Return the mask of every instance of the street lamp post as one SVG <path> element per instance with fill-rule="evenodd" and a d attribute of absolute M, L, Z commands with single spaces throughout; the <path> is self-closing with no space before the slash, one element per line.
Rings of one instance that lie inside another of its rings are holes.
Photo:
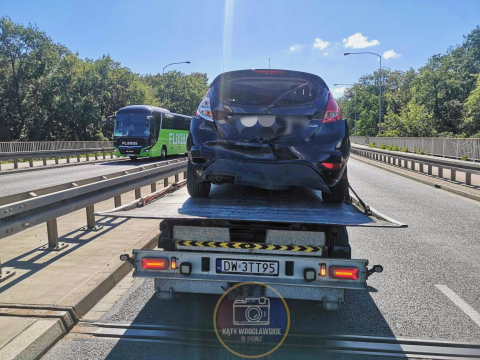
<path fill-rule="evenodd" d="M 381 133 L 381 127 L 382 107 L 382 76 L 381 69 L 382 71 L 381 64 L 381 55 L 371 52 L 358 52 L 354 53 L 344 53 L 344 56 L 355 54 L 370 54 L 378 56 L 380 61 L 380 70 L 379 89 L 379 95 L 380 93 L 379 100 L 379 133 Z"/>
<path fill-rule="evenodd" d="M 164 76 L 164 72 L 165 68 L 166 68 L 171 65 L 178 64 L 184 64 L 182 63 L 190 64 L 190 61 L 185 61 L 183 62 L 179 62 L 171 63 L 167 65 L 163 68 L 162 77 L 163 95 L 163 106 L 165 106 L 165 100 L 166 95 L 165 90 Z"/>
<path fill-rule="evenodd" d="M 355 136 L 357 136 L 357 105 L 356 90 L 354 93 L 354 114 L 355 128 Z M 334 84 L 334 86 L 340 85 L 353 86 L 355 85 L 351 84 Z"/>

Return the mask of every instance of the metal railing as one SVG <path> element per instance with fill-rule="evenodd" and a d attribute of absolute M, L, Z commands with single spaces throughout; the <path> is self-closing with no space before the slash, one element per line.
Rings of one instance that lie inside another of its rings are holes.
<path fill-rule="evenodd" d="M 141 188 L 150 185 L 152 193 L 156 192 L 156 181 L 164 180 L 164 187 L 168 186 L 168 178 L 175 175 L 175 182 L 179 182 L 179 174 L 183 173 L 184 179 L 186 176 L 187 158 L 183 158 L 148 164 L 114 174 L 82 180 L 82 182 L 57 185 L 44 189 L 23 194 L 14 195 L 18 198 L 12 198 L 13 202 L 3 201 L 0 205 L 0 239 L 15 234 L 39 224 L 47 223 L 48 243 L 39 250 L 47 250 L 60 251 L 69 245 L 59 242 L 57 223 L 57 218 L 83 208 L 86 208 L 87 225 L 81 230 L 90 231 L 96 231 L 102 228 L 95 224 L 94 209 L 94 204 L 113 198 L 115 207 L 121 206 L 121 194 L 134 190 L 136 199 L 141 198 Z M 2 271 L 0 262 L 0 282 L 14 275 L 14 270 Z"/>
<path fill-rule="evenodd" d="M 98 160 L 99 154 L 103 154 L 103 159 L 106 159 L 106 153 L 110 151 L 110 158 L 113 158 L 113 143 L 109 142 L 74 142 L 82 144 L 74 144 L 77 145 L 87 145 L 92 147 L 67 148 L 63 149 L 35 150 L 24 150 L 29 147 L 24 147 L 22 151 L 14 152 L 6 151 L 8 152 L 0 152 L 0 160 L 13 160 L 14 169 L 18 169 L 18 165 L 19 159 L 28 159 L 30 168 L 34 166 L 33 161 L 35 159 L 43 159 L 43 165 L 47 166 L 47 158 L 54 158 L 57 166 L 59 163 L 59 157 L 65 157 L 67 163 L 70 163 L 70 156 L 77 156 L 77 162 L 80 162 L 80 155 L 85 155 L 88 162 L 90 159 L 90 154 L 94 154 L 95 160 Z M 18 144 L 16 143 L 0 143 L 0 145 L 5 144 Z M 28 143 L 17 143 L 20 144 L 30 144 Z M 100 144 L 102 143 L 110 143 L 108 144 Z M 0 165 L 0 171 L 1 169 L 1 163 Z"/>
<path fill-rule="evenodd" d="M 423 173 L 429 175 L 433 175 L 433 167 L 437 168 L 437 173 L 439 178 L 444 178 L 443 173 L 444 168 L 450 170 L 450 180 L 458 182 L 456 174 L 459 172 L 465 173 L 465 185 L 472 185 L 471 174 L 480 175 L 480 163 L 469 162 L 453 159 L 397 152 L 373 148 L 352 144 L 351 152 L 357 155 L 386 163 L 392 165 L 401 167 L 417 171 L 417 163 L 419 167 L 418 173 Z"/>
<path fill-rule="evenodd" d="M 428 151 L 429 155 L 458 159 L 462 159 L 462 156 L 466 155 L 467 159 L 473 161 L 480 161 L 480 139 L 478 138 L 461 139 L 455 138 L 412 137 L 365 137 L 351 136 L 350 139 L 352 143 L 356 143 L 360 145 L 367 145 L 373 142 L 375 143 L 377 147 L 381 145 L 393 145 L 402 148 L 407 148 L 409 152 L 414 152 L 413 149 L 419 149 L 424 152 Z"/>
<path fill-rule="evenodd" d="M 113 148 L 113 141 L 41 141 L 39 142 L 0 142 L 0 153 L 7 153 L 30 152 L 46 151 L 67 150 L 73 150 L 93 148 L 99 149 L 108 148 Z"/>

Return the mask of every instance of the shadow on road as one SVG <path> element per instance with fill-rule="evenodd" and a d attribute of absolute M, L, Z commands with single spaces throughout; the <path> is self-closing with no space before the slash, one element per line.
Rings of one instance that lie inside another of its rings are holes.
<path fill-rule="evenodd" d="M 25 253 L 2 264 L 2 266 L 15 268 L 17 270 L 28 270 L 28 272 L 22 275 L 14 277 L 14 280 L 0 286 L 0 293 L 1 293 L 13 287 L 17 284 L 33 275 L 39 271 L 45 268 L 49 265 L 65 257 L 98 238 L 102 236 L 128 221 L 130 219 L 124 219 L 116 223 L 111 223 L 117 219 L 104 217 L 96 220 L 98 225 L 102 225 L 105 227 L 100 231 L 96 232 L 94 236 L 86 238 L 91 233 L 78 230 L 74 230 L 60 237 L 59 236 L 59 241 L 70 245 L 69 247 L 61 251 L 53 258 L 43 262 L 39 260 L 52 253 L 48 249 L 47 251 L 36 248 Z M 37 254 L 30 258 L 29 257 L 35 254 Z"/>
<path fill-rule="evenodd" d="M 395 337 L 392 331 L 367 291 L 346 291 L 344 308 L 338 311 L 328 312 L 318 302 L 310 301 L 291 300 L 287 299 L 291 317 L 291 324 L 286 343 L 267 357 L 271 359 L 331 359 L 335 358 L 352 359 L 367 359 L 372 358 L 371 354 L 360 355 L 356 354 L 333 353 L 320 347 L 310 348 L 295 346 L 295 335 L 303 337 L 336 334 L 387 337 Z M 182 329 L 193 329 L 213 331 L 213 315 L 216 304 L 220 296 L 199 294 L 185 294 L 173 300 L 159 300 L 153 294 L 138 314 L 133 320 L 133 324 L 149 324 L 180 327 Z M 144 339 L 133 342 L 128 339 L 120 339 L 109 354 L 107 359 L 134 359 L 177 358 L 239 359 L 229 352 L 218 343 L 214 346 L 205 344 L 199 345 L 188 345 L 184 343 L 175 346 L 175 341 L 162 342 Z M 122 306 L 126 306 L 140 296 L 139 289 L 135 289 L 125 300 Z M 119 319 L 118 315 L 129 312 L 121 309 L 116 309 L 116 321 L 125 323 L 131 321 Z M 153 285 L 152 280 L 146 280 L 144 286 Z M 168 351 L 174 351 L 175 357 L 170 357 Z M 369 291 L 376 291 L 373 287 Z"/>
<path fill-rule="evenodd" d="M 151 158 L 139 158 L 135 161 L 129 160 L 128 157 L 121 157 L 126 161 L 115 161 L 100 163 L 97 165 L 102 166 L 123 166 L 127 165 L 136 166 L 141 166 L 150 163 L 159 162 L 163 160 L 159 157 Z M 184 155 L 168 155 L 165 160 L 167 161 L 169 160 L 173 160 L 181 158 L 186 158 L 186 156 Z"/>

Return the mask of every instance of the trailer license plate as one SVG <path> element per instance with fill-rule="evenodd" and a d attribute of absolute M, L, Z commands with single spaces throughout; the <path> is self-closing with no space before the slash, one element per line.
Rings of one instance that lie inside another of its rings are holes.
<path fill-rule="evenodd" d="M 247 275 L 274 276 L 278 276 L 279 272 L 279 261 L 261 261 L 263 260 L 255 261 L 244 260 L 222 259 L 216 259 L 216 272 L 219 273 L 242 274 Z"/>

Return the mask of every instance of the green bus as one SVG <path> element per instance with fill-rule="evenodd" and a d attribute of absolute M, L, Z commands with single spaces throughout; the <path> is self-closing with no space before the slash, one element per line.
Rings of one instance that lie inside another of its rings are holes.
<path fill-rule="evenodd" d="M 116 114 L 114 118 L 114 147 L 116 156 L 128 156 L 131 160 L 135 160 L 140 157 L 160 157 L 164 160 L 167 155 L 182 154 L 187 153 L 186 146 L 187 138 L 192 117 L 173 113 L 166 109 L 147 105 L 134 105 L 120 109 Z"/>

